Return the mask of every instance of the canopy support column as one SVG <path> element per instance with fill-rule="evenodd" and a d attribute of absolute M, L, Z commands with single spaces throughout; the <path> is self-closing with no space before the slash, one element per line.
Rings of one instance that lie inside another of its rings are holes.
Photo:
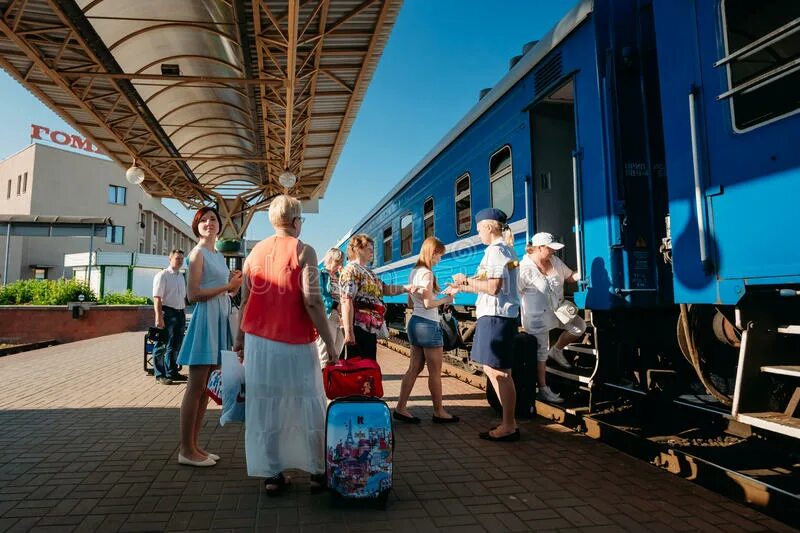
<path fill-rule="evenodd" d="M 3 274 L 3 285 L 6 285 L 8 282 L 8 266 L 10 250 L 11 226 L 11 221 L 7 225 L 6 239 L 5 248 L 5 256 Z"/>

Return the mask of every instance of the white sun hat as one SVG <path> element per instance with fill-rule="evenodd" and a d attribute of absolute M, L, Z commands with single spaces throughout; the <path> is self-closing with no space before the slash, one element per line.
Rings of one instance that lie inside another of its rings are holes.
<path fill-rule="evenodd" d="M 558 250 L 562 249 L 565 245 L 556 241 L 552 234 L 547 232 L 541 232 L 535 234 L 531 240 L 530 244 L 533 246 L 546 246 L 554 250 Z"/>

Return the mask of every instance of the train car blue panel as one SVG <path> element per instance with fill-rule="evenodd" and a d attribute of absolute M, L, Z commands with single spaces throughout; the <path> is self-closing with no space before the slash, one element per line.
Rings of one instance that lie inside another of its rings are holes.
<path fill-rule="evenodd" d="M 750 57 L 750 62 L 733 58 L 715 66 L 724 57 L 800 15 L 797 2 L 772 2 L 763 6 L 736 0 L 697 2 L 690 0 L 655 0 L 659 69 L 671 75 L 662 77 L 662 96 L 673 250 L 675 298 L 678 302 L 735 304 L 743 295 L 746 285 L 764 283 L 785 277 L 786 284 L 796 280 L 800 272 L 800 235 L 792 230 L 795 217 L 794 198 L 800 186 L 800 152 L 793 146 L 800 123 L 795 97 L 800 79 L 796 73 L 770 80 L 769 69 L 779 68 L 781 60 L 797 53 L 797 37 L 783 39 Z M 765 85 L 743 92 L 742 85 L 756 75 L 765 75 Z M 695 167 L 700 194 L 695 193 Z M 698 208 L 704 227 L 698 227 Z M 747 24 L 748 33 L 736 30 Z"/>

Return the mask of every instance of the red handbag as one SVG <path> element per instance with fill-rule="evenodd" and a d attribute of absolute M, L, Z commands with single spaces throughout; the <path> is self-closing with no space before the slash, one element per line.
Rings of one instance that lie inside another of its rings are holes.
<path fill-rule="evenodd" d="M 323 383 L 327 398 L 331 400 L 347 396 L 358 395 L 376 397 L 383 397 L 382 378 L 380 367 L 376 361 L 359 357 L 353 357 L 345 360 L 340 360 L 334 365 L 328 365 L 323 368 Z"/>

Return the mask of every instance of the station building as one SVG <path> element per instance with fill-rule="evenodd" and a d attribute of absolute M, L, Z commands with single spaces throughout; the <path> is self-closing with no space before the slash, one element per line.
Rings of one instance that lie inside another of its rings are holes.
<path fill-rule="evenodd" d="M 161 203 L 160 199 L 150 197 L 140 187 L 132 185 L 125 180 L 125 170 L 112 161 L 39 143 L 33 143 L 0 162 L 0 214 L 18 215 L 108 217 L 114 224 L 107 228 L 105 238 L 95 236 L 91 250 L 99 255 L 104 253 L 134 258 L 138 255 L 167 255 L 172 248 L 180 248 L 188 252 L 196 243 L 191 227 Z M 13 236 L 11 240 L 9 252 L 8 280 L 3 280 L 0 266 L 0 283 L 12 282 L 20 279 L 73 277 L 73 266 L 64 257 L 72 254 L 89 252 L 89 238 L 58 238 Z M 0 236 L 0 257 L 4 257 L 6 245 L 4 236 Z"/>

